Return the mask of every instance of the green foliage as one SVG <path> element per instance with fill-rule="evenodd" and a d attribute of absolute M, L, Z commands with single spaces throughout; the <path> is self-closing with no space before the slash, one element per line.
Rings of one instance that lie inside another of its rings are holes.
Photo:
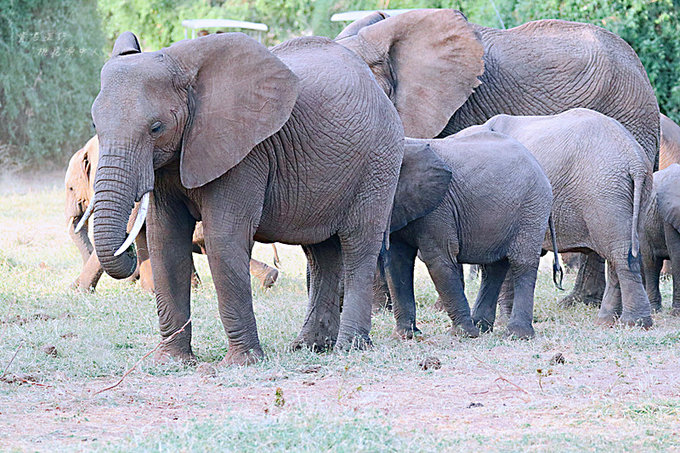
<path fill-rule="evenodd" d="M 307 35 L 335 36 L 347 24 L 329 22 L 332 15 L 341 11 L 430 7 L 460 9 L 474 23 L 492 27 L 515 26 L 530 20 L 545 18 L 556 18 L 593 23 L 608 29 L 624 38 L 640 56 L 656 92 L 662 111 L 680 123 L 680 20 L 673 0 L 546 0 L 539 2 L 523 0 L 287 0 L 64 0 L 57 2 L 46 0 L 0 0 L 0 114 L 0 166 L 8 161 L 24 165 L 36 162 L 53 162 L 63 166 L 68 155 L 86 141 L 91 132 L 89 108 L 98 88 L 98 73 L 106 54 L 120 33 L 128 29 L 137 34 L 145 50 L 155 50 L 185 38 L 181 20 L 201 18 L 227 18 L 263 22 L 271 28 L 264 38 L 266 45 L 273 45 L 296 36 Z"/>
<path fill-rule="evenodd" d="M 104 56 L 103 50 L 104 42 L 94 0 L 65 0 L 56 2 L 47 0 L 0 0 L 0 112 L 0 165 L 12 164 L 18 166 L 55 161 L 62 164 L 66 155 L 81 146 L 91 134 L 90 106 L 98 91 L 99 73 Z"/>

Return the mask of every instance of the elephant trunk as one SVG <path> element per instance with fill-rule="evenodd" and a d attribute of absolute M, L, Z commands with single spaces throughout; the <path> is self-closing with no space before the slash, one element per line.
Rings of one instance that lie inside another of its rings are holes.
<path fill-rule="evenodd" d="M 81 230 L 77 232 L 75 231 L 76 225 L 80 220 L 80 216 L 78 216 L 69 218 L 69 228 L 68 226 L 69 235 L 80 252 L 83 262 L 85 264 L 94 250 L 89 238 L 87 228 Z"/>
<path fill-rule="evenodd" d="M 153 170 L 151 164 L 145 165 L 139 159 L 135 159 L 136 153 L 132 153 L 121 150 L 106 150 L 102 148 L 95 183 L 95 196 L 93 218 L 93 231 L 96 250 L 103 269 L 112 277 L 118 279 L 123 279 L 132 275 L 137 267 L 137 256 L 132 244 L 123 251 L 118 251 L 126 241 L 128 220 L 136 201 L 153 188 Z"/>

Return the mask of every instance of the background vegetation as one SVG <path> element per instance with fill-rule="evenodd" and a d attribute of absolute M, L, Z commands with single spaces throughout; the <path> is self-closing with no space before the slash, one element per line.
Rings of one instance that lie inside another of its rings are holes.
<path fill-rule="evenodd" d="M 545 0 L 538 2 L 527 0 L 339 0 L 64 0 L 57 2 L 45 0 L 0 0 L 0 114 L 0 164 L 64 166 L 70 154 L 84 143 L 91 133 L 89 109 L 98 87 L 99 70 L 117 35 L 124 30 L 134 31 L 141 39 L 145 50 L 155 50 L 185 37 L 181 20 L 192 18 L 235 18 L 266 23 L 271 28 L 264 41 L 271 45 L 301 34 L 335 36 L 345 24 L 329 22 L 330 16 L 335 12 L 362 9 L 435 7 L 460 9 L 475 23 L 496 27 L 512 27 L 533 19 L 556 18 L 594 23 L 619 34 L 637 51 L 656 90 L 661 110 L 676 121 L 680 121 L 680 25 L 677 0 Z"/>

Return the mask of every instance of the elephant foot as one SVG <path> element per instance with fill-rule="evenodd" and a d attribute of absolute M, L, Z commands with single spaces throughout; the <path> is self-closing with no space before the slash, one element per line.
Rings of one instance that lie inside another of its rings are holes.
<path fill-rule="evenodd" d="M 154 364 L 165 364 L 176 361 L 192 366 L 197 364 L 198 362 L 190 347 L 188 348 L 179 348 L 164 344 L 155 351 L 152 360 Z"/>
<path fill-rule="evenodd" d="M 274 285 L 277 280 L 279 275 L 279 271 L 274 268 L 270 268 L 267 272 L 262 275 L 258 276 L 261 286 L 266 289 L 270 288 Z"/>
<path fill-rule="evenodd" d="M 250 267 L 250 271 L 252 275 L 260 281 L 261 287 L 265 288 L 269 288 L 273 286 L 277 279 L 279 274 L 278 270 L 267 265 L 261 262 L 255 260 L 251 260 Z"/>
<path fill-rule="evenodd" d="M 527 325 L 525 324 L 509 322 L 507 328 L 505 335 L 506 337 L 519 339 L 524 340 L 534 338 L 535 334 L 534 327 L 530 324 Z"/>
<path fill-rule="evenodd" d="M 453 336 L 461 336 L 469 338 L 475 338 L 479 337 L 480 333 L 480 329 L 471 322 L 463 324 L 454 324 L 449 331 L 449 334 Z"/>
<path fill-rule="evenodd" d="M 407 327 L 400 326 L 396 326 L 391 336 L 393 338 L 403 340 L 410 340 L 422 335 L 422 332 L 416 327 L 409 326 Z"/>
<path fill-rule="evenodd" d="M 607 327 L 611 327 L 615 325 L 616 323 L 617 317 L 613 314 L 609 314 L 611 315 L 598 315 L 596 319 L 595 320 L 595 324 L 596 326 Z"/>
<path fill-rule="evenodd" d="M 560 299 L 558 303 L 561 307 L 566 308 L 570 308 L 579 305 L 599 306 L 601 303 L 602 297 L 587 295 L 580 293 L 575 293 L 573 292 Z"/>
<path fill-rule="evenodd" d="M 289 349 L 292 351 L 300 350 L 306 348 L 317 353 L 325 352 L 333 348 L 335 341 L 327 335 L 316 335 L 309 333 L 302 333 L 290 344 Z"/>
<path fill-rule="evenodd" d="M 372 342 L 368 334 L 354 333 L 343 333 L 341 332 L 338 336 L 338 338 L 334 348 L 334 350 L 345 351 L 354 350 L 352 349 L 361 350 L 365 350 L 372 346 Z"/>
<path fill-rule="evenodd" d="M 619 320 L 622 325 L 633 327 L 640 327 L 646 330 L 653 326 L 653 321 L 651 316 L 636 317 L 624 313 Z"/>
<path fill-rule="evenodd" d="M 652 302 L 651 301 L 650 306 L 652 313 L 659 313 L 663 310 L 661 302 L 660 301 L 658 302 Z"/>
<path fill-rule="evenodd" d="M 483 319 L 477 319 L 473 318 L 473 324 L 478 327 L 479 331 L 482 333 L 488 333 L 493 331 L 494 324 L 487 321 Z"/>
<path fill-rule="evenodd" d="M 446 312 L 446 310 L 440 297 L 438 297 L 435 303 L 433 308 L 437 311 L 444 312 Z"/>
<path fill-rule="evenodd" d="M 670 315 L 674 317 L 680 317 L 680 308 L 672 308 L 670 312 Z"/>
<path fill-rule="evenodd" d="M 220 362 L 220 366 L 230 366 L 234 365 L 239 366 L 245 366 L 254 364 L 264 358 L 264 354 L 260 347 L 244 351 L 234 348 L 230 348 L 225 356 Z"/>

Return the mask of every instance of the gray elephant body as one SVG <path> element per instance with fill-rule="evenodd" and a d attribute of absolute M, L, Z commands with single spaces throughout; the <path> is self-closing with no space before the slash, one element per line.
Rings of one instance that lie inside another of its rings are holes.
<path fill-rule="evenodd" d="M 680 164 L 674 163 L 664 169 L 654 173 L 654 189 L 644 219 L 644 232 L 641 236 L 641 249 L 646 289 L 652 308 L 657 311 L 662 310 L 662 301 L 659 289 L 659 276 L 665 259 L 670 260 L 672 265 L 673 286 L 672 307 L 672 315 L 680 316 L 680 275 L 676 275 L 680 266 Z"/>
<path fill-rule="evenodd" d="M 552 215 L 556 228 L 559 251 L 594 251 L 609 262 L 607 287 L 598 318 L 600 323 L 612 323 L 619 313 L 623 322 L 648 326 L 652 323 L 648 300 L 637 268 L 639 244 L 638 229 L 641 223 L 641 207 L 647 203 L 652 185 L 652 165 L 635 139 L 620 123 L 595 111 L 584 109 L 574 109 L 558 115 L 540 117 L 499 115 L 484 123 L 492 130 L 506 134 L 516 139 L 529 149 L 541 165 L 551 182 L 554 196 Z M 543 247 L 549 248 L 547 237 Z M 623 297 L 623 311 L 621 314 L 621 297 Z"/>
<path fill-rule="evenodd" d="M 493 326 L 499 290 L 507 272 L 517 285 L 513 315 L 508 326 L 508 333 L 524 338 L 533 336 L 532 317 L 535 279 L 553 199 L 549 181 L 534 156 L 516 140 L 482 126 L 474 126 L 445 139 L 424 140 L 451 169 L 452 179 L 445 197 L 434 211 L 390 234 L 390 249 L 386 253 L 386 275 L 397 323 L 396 333 L 408 336 L 417 329 L 415 323 L 415 302 L 413 292 L 413 267 L 417 251 L 427 266 L 443 304 L 454 324 L 454 330 L 462 330 L 466 335 L 477 336 L 479 332 L 473 321 L 481 323 L 487 330 Z M 462 263 L 482 265 L 482 283 L 472 316 L 464 292 Z M 395 205 L 399 202 L 400 193 L 398 188 Z"/>
<path fill-rule="evenodd" d="M 643 147 L 648 161 L 657 162 L 659 150 L 659 110 L 655 95 L 643 66 L 633 50 L 623 39 L 608 31 L 593 25 L 557 20 L 538 20 L 505 31 L 469 23 L 460 12 L 449 10 L 431 10 L 429 14 L 434 18 L 430 33 L 441 35 L 442 40 L 455 36 L 459 43 L 456 52 L 473 54 L 478 51 L 470 41 L 470 34 L 483 46 L 484 71 L 480 78 L 482 82 L 473 92 L 454 87 L 460 94 L 453 103 L 442 98 L 427 100 L 431 107 L 440 113 L 435 122 L 413 121 L 409 104 L 403 100 L 414 96 L 401 87 L 392 69 L 407 66 L 413 71 L 419 71 L 419 64 L 431 54 L 402 52 L 387 52 L 382 44 L 386 37 L 398 33 L 414 21 L 421 20 L 426 13 L 421 10 L 390 17 L 378 13 L 349 25 L 338 37 L 338 42 L 357 52 L 372 68 L 379 82 L 396 105 L 408 136 L 421 138 L 442 137 L 476 124 L 481 124 L 497 114 L 524 115 L 552 115 L 574 108 L 589 108 L 616 119 L 628 129 Z M 566 305 L 576 302 L 599 303 L 605 288 L 604 261 L 592 252 L 583 262 L 573 292 L 563 300 Z M 442 77 L 450 80 L 467 78 L 467 67 L 461 63 L 459 71 L 441 71 Z M 459 58 L 458 54 L 441 54 L 436 57 L 442 60 Z M 459 15 L 457 21 L 448 18 L 453 14 Z"/>
<path fill-rule="evenodd" d="M 344 347 L 369 343 L 373 272 L 387 225 L 403 153 L 403 130 L 395 109 L 376 82 L 368 67 L 354 54 L 325 38 L 298 38 L 269 50 L 241 34 L 221 34 L 179 43 L 155 53 L 140 53 L 136 38 L 130 34 L 119 37 L 111 59 L 102 72 L 102 89 L 92 109 L 101 143 L 101 154 L 95 185 L 94 236 L 104 270 L 123 278 L 131 269 L 130 255 L 113 256 L 126 235 L 118 217 L 128 215 L 133 202 L 152 190 L 147 230 L 162 337 L 168 338 L 190 320 L 191 237 L 197 219 L 203 222 L 206 250 L 218 297 L 220 316 L 230 343 L 225 363 L 248 363 L 262 355 L 253 312 L 248 266 L 253 240 L 302 244 L 311 264 L 310 306 L 300 338 L 311 347 L 324 347 L 337 342 Z M 165 346 L 161 354 L 192 359 L 190 325 Z M 337 316 L 337 289 L 344 271 L 344 304 L 339 323 L 319 306 L 324 303 Z"/>

